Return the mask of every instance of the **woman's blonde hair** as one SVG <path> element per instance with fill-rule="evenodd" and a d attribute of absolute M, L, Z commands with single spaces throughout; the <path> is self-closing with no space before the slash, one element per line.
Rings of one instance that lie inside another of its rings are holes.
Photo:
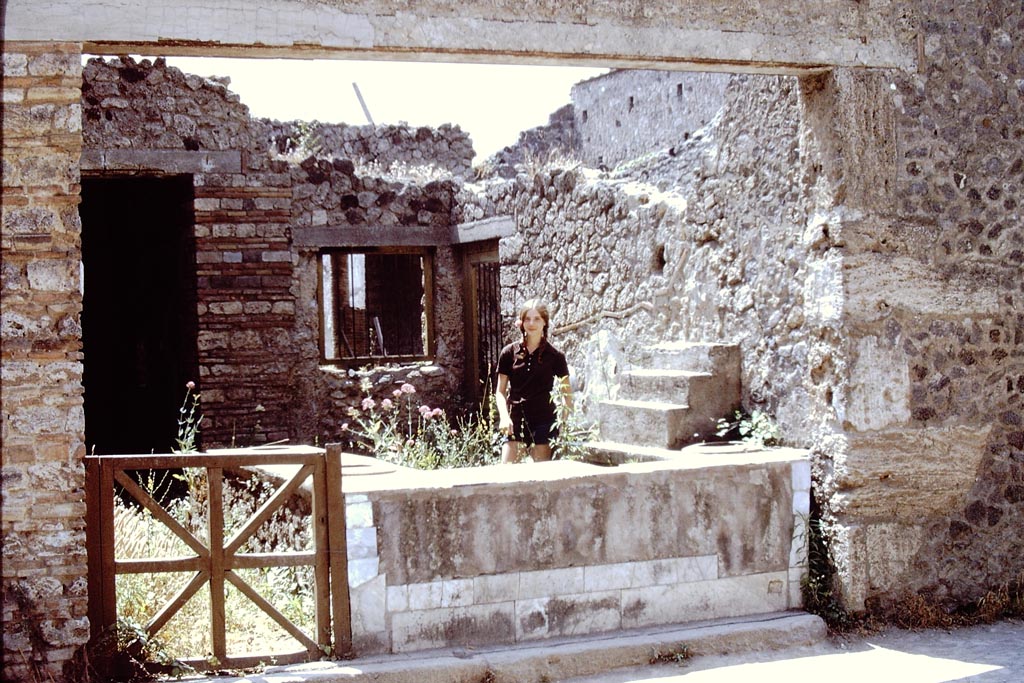
<path fill-rule="evenodd" d="M 547 338 L 549 329 L 550 315 L 546 303 L 538 299 L 531 299 L 521 304 L 517 317 L 516 325 L 524 335 L 523 323 L 528 312 L 535 309 L 540 315 L 544 321 L 543 337 Z"/>

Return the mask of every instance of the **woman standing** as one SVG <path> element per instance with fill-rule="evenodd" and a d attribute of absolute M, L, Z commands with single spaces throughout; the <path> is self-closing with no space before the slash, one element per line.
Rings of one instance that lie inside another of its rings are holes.
<path fill-rule="evenodd" d="M 556 382 L 565 399 L 566 410 L 571 406 L 571 392 L 565 355 L 548 343 L 547 336 L 550 318 L 546 305 L 534 298 L 521 305 L 516 324 L 523 336 L 522 341 L 509 344 L 502 349 L 498 361 L 498 376 L 495 396 L 499 417 L 499 431 L 506 436 L 502 451 L 502 462 L 513 463 L 521 461 L 523 445 L 528 447 L 531 458 L 535 461 L 551 460 L 551 440 L 557 437 L 556 409 L 552 399 L 552 390 Z"/>

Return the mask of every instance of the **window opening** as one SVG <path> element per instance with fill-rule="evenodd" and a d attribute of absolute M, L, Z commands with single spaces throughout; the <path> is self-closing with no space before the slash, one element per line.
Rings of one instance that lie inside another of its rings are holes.
<path fill-rule="evenodd" d="M 363 360 L 406 360 L 427 358 L 431 352 L 431 302 L 432 260 L 429 250 L 409 250 L 371 249 L 367 250 L 331 250 L 322 252 L 320 257 L 323 358 L 330 363 Z"/>

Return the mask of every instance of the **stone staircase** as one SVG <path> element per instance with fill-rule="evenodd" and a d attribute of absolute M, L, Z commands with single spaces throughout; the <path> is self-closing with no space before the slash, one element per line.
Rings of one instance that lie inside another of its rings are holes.
<path fill-rule="evenodd" d="M 712 343 L 672 342 L 647 348 L 642 363 L 644 367 L 624 371 L 620 375 L 620 395 L 618 399 L 602 401 L 598 407 L 600 441 L 590 443 L 588 460 L 596 463 L 617 464 L 630 460 L 653 460 L 673 457 L 686 445 L 714 438 L 717 419 L 730 416 L 741 406 L 740 349 L 734 345 Z"/>

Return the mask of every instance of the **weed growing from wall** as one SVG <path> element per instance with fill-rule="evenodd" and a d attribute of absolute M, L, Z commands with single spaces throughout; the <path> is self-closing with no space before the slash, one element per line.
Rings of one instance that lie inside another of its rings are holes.
<path fill-rule="evenodd" d="M 781 445 L 781 436 L 777 423 L 767 414 L 757 410 L 747 414 L 736 410 L 732 420 L 724 418 L 718 419 L 716 435 L 725 438 L 735 437 L 758 448 L 777 446 Z"/>

